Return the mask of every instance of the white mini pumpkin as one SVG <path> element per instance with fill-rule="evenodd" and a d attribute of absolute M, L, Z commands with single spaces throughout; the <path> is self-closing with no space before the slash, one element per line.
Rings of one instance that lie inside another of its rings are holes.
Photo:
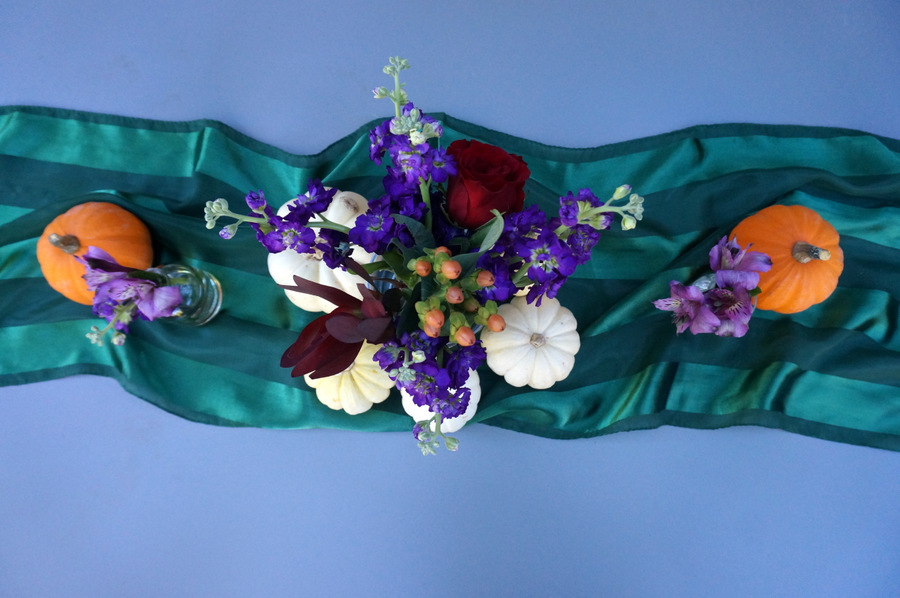
<path fill-rule="evenodd" d="M 502 332 L 483 331 L 480 338 L 487 354 L 487 363 L 491 370 L 504 377 L 506 382 L 515 387 L 530 386 L 536 389 L 545 389 L 568 376 L 574 366 L 575 355 L 580 348 L 580 338 L 577 331 L 577 322 L 571 311 L 561 305 L 557 299 L 543 298 L 540 306 L 533 304 L 528 304 L 525 297 L 517 296 L 510 302 L 499 307 L 498 312 L 506 321 L 506 327 Z"/>
<path fill-rule="evenodd" d="M 318 400 L 333 410 L 343 410 L 352 416 L 368 411 L 373 404 L 383 402 L 389 395 L 394 383 L 388 375 L 372 358 L 381 345 L 364 343 L 358 355 L 352 364 L 342 372 L 328 377 L 313 379 L 305 374 L 304 379 L 309 386 L 315 389 Z"/>
<path fill-rule="evenodd" d="M 278 253 L 268 254 L 268 268 L 270 275 L 277 284 L 286 285 L 294 284 L 294 275 L 311 281 L 342 290 L 355 297 L 362 298 L 356 286 L 366 281 L 355 274 L 339 269 L 332 270 L 323 261 L 321 255 L 313 254 L 300 254 L 290 248 Z M 334 197 L 331 204 L 323 214 L 325 218 L 338 224 L 352 227 L 357 217 L 367 211 L 367 200 L 357 193 L 346 191 L 339 191 Z M 284 290 L 290 301 L 302 309 L 312 312 L 329 312 L 336 308 L 334 304 L 317 296 Z M 370 263 L 374 256 L 360 248 L 356 248 L 351 257 L 360 264 Z M 282 206 L 278 211 L 279 217 L 288 214 L 289 206 L 297 200 L 293 199 Z M 319 217 L 314 217 L 311 222 L 320 221 Z"/>
<path fill-rule="evenodd" d="M 477 372 L 472 369 L 464 386 L 470 389 L 471 393 L 467 409 L 462 415 L 449 419 L 442 419 L 441 426 L 441 432 L 445 434 L 454 433 L 463 427 L 476 413 L 481 394 L 480 378 Z M 406 413 L 418 422 L 430 419 L 434 415 L 426 406 L 419 406 L 414 403 L 411 395 L 401 389 L 402 405 Z M 434 432 L 434 423 L 430 427 Z"/>

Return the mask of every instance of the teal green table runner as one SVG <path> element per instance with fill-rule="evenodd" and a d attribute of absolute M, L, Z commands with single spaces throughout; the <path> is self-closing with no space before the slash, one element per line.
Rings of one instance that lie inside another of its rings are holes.
<path fill-rule="evenodd" d="M 633 232 L 605 232 L 591 259 L 566 285 L 558 297 L 576 316 L 583 342 L 571 376 L 546 391 L 512 388 L 484 367 L 480 370 L 484 394 L 474 421 L 549 438 L 577 438 L 670 424 L 703 429 L 751 423 L 831 440 L 900 451 L 900 141 L 847 129 L 736 124 L 695 127 L 663 135 L 590 149 L 549 147 L 436 114 L 444 122 L 447 139 L 476 138 L 523 156 L 532 171 L 526 198 L 552 212 L 559 195 L 588 186 L 601 196 L 626 182 L 646 197 L 644 219 Z M 412 423 L 395 396 L 362 415 L 350 416 L 320 404 L 311 390 L 279 366 L 280 355 L 313 316 L 294 307 L 267 275 L 265 250 L 246 229 L 227 242 L 203 225 L 204 202 L 222 196 L 238 207 L 248 190 L 263 189 L 274 204 L 297 195 L 312 177 L 371 198 L 379 195 L 383 169 L 368 160 L 368 124 L 315 155 L 297 156 L 259 142 L 215 121 L 165 122 L 46 108 L 0 106 L 0 383 L 0 387 L 84 374 L 113 377 L 129 392 L 183 418 L 210 424 L 275 428 L 330 428 L 372 431 L 410 431 Z M 94 346 L 84 336 L 98 321 L 89 307 L 70 302 L 46 285 L 35 258 L 35 244 L 47 222 L 70 207 L 91 200 L 116 202 L 139 216 L 151 229 L 158 263 L 181 262 L 207 269 L 219 278 L 224 288 L 223 312 L 209 325 L 193 329 L 164 321 L 135 323 L 124 347 Z M 709 248 L 745 216 L 774 203 L 807 205 L 831 222 L 841 234 L 846 266 L 836 293 L 825 302 L 791 317 L 757 310 L 743 339 L 675 333 L 669 314 L 652 308 L 652 300 L 668 296 L 669 280 L 691 281 L 706 272 Z"/>

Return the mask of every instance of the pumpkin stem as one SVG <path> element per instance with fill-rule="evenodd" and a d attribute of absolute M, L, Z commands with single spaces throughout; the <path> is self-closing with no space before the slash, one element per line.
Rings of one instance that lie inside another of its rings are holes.
<path fill-rule="evenodd" d="M 73 235 L 64 235 L 62 236 L 52 232 L 47 239 L 51 245 L 60 249 L 68 254 L 75 254 L 81 247 L 80 243 L 77 237 Z"/>
<path fill-rule="evenodd" d="M 536 348 L 538 348 L 544 345 L 546 341 L 545 337 L 543 335 L 536 333 L 532 333 L 530 340 L 530 344 Z"/>
<path fill-rule="evenodd" d="M 797 241 L 792 249 L 792 257 L 800 263 L 807 263 L 813 260 L 819 260 L 826 261 L 830 259 L 831 253 L 826 249 L 818 247 L 802 241 Z"/>

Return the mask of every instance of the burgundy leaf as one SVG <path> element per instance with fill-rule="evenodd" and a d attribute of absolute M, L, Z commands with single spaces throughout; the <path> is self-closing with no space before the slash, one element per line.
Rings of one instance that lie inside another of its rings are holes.
<path fill-rule="evenodd" d="M 326 314 L 317 318 L 308 324 L 300 334 L 295 342 L 288 347 L 281 358 L 281 367 L 294 367 L 294 365 L 308 355 L 327 336 L 326 322 L 330 314 Z"/>
<path fill-rule="evenodd" d="M 393 334 L 392 319 L 388 316 L 366 319 L 360 322 L 357 327 L 358 332 L 369 342 L 375 344 L 385 343 Z"/>
<path fill-rule="evenodd" d="M 364 338 L 357 329 L 361 322 L 359 318 L 351 314 L 343 313 L 345 314 L 338 314 L 326 321 L 326 329 L 331 336 L 343 343 L 353 343 L 362 341 Z"/>
<path fill-rule="evenodd" d="M 351 366 L 358 355 L 363 343 L 360 342 L 351 344 L 341 343 L 335 346 L 334 352 L 330 353 L 328 361 L 323 363 L 310 373 L 310 378 L 315 379 L 331 376 L 339 373 Z"/>
<path fill-rule="evenodd" d="M 283 289 L 317 296 L 338 306 L 348 308 L 359 308 L 361 301 L 356 298 L 341 290 L 296 276 L 294 278 L 295 286 L 283 285 L 278 285 Z"/>

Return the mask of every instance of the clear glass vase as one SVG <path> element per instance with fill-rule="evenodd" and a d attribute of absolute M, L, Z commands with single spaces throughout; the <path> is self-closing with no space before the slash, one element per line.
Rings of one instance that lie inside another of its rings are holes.
<path fill-rule="evenodd" d="M 170 285 L 178 287 L 182 296 L 182 302 L 176 310 L 171 319 L 190 326 L 201 326 L 212 320 L 218 313 L 222 304 L 222 288 L 217 278 L 208 272 L 182 264 L 171 264 L 152 268 L 151 271 L 161 274 L 168 280 Z"/>

